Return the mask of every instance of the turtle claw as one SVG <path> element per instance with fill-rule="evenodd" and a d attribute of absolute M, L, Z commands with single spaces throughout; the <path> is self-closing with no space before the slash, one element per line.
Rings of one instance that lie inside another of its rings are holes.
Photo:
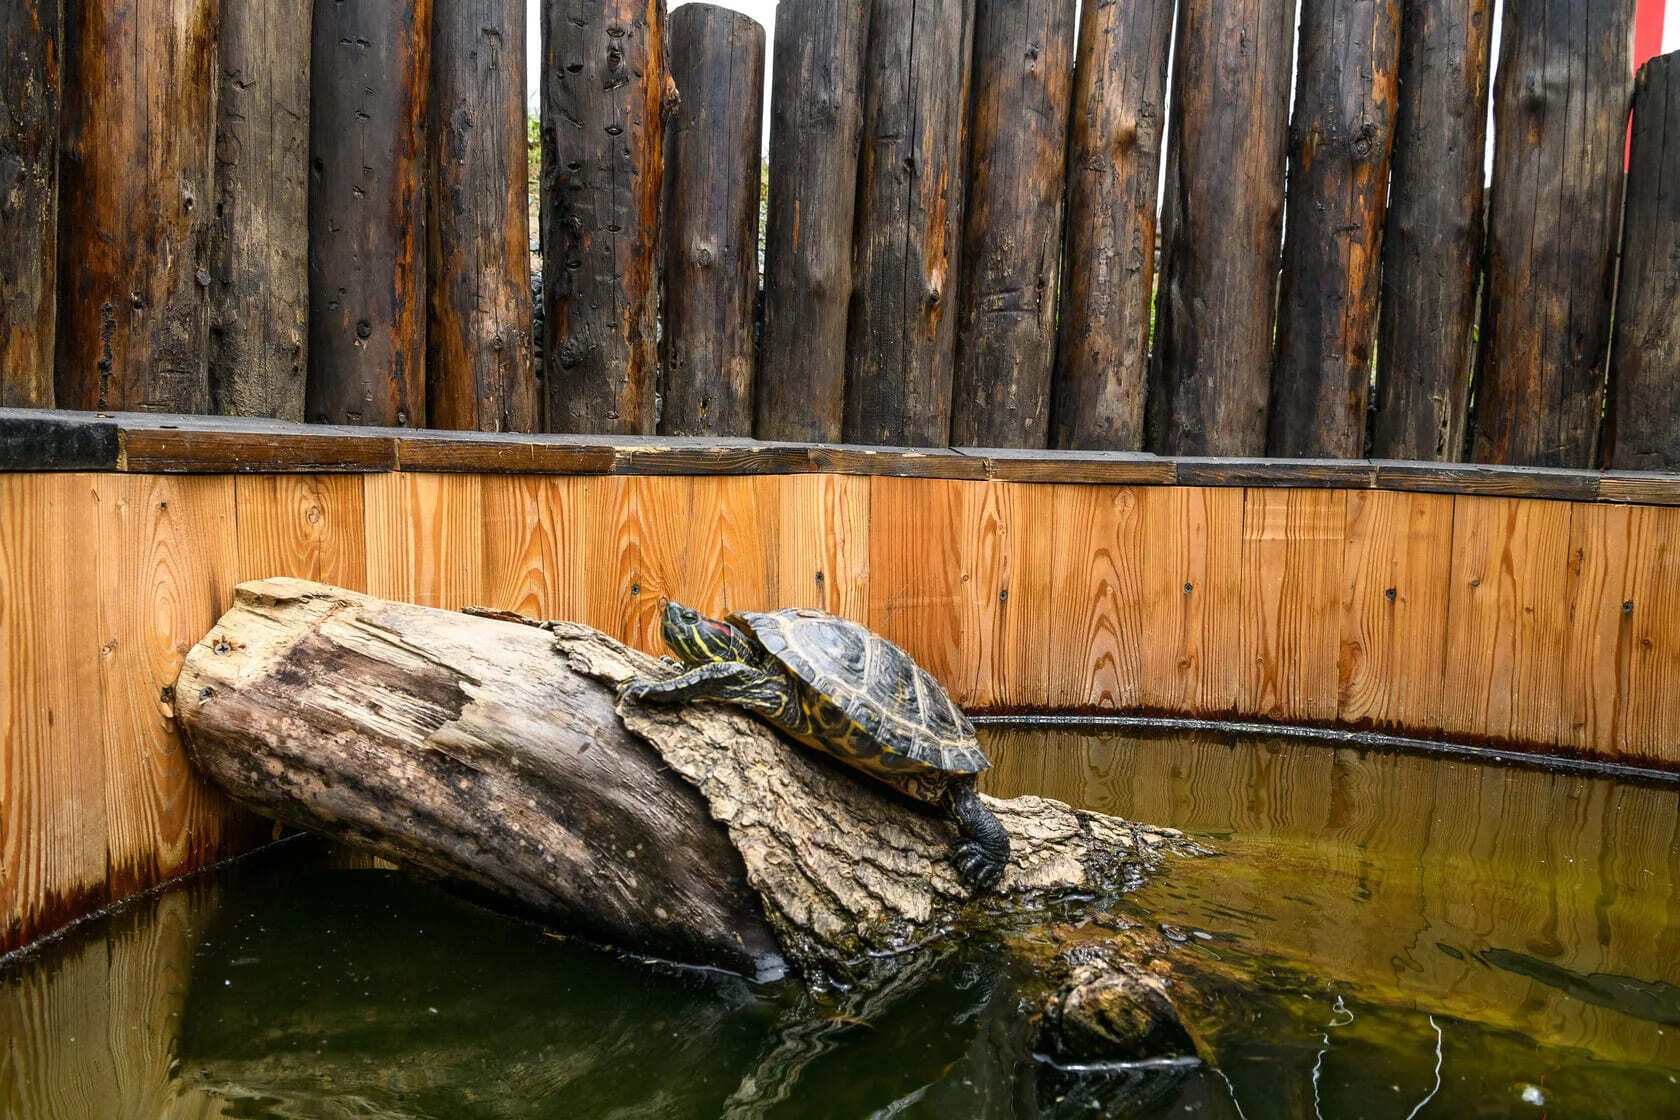
<path fill-rule="evenodd" d="M 1006 867 L 1006 862 L 995 858 L 981 843 L 974 841 L 964 841 L 957 844 L 953 860 L 959 877 L 972 892 L 978 894 L 990 891 L 1001 881 Z"/>
<path fill-rule="evenodd" d="M 620 684 L 617 693 L 618 700 L 641 700 L 646 696 L 649 690 L 656 682 L 645 678 L 630 678 Z"/>

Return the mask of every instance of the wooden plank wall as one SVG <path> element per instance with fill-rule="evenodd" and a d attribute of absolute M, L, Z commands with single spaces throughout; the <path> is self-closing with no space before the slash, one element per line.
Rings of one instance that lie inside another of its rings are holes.
<path fill-rule="evenodd" d="M 282 475 L 0 474 L 0 949 L 12 947 L 110 899 L 195 868 L 269 833 L 194 781 L 170 721 L 170 687 L 183 656 L 225 609 L 239 580 L 294 574 L 447 609 L 477 603 L 587 622 L 648 649 L 656 648 L 658 600 L 667 595 L 709 611 L 782 605 L 814 605 L 863 620 L 907 648 L 969 708 L 1155 712 L 1340 724 L 1680 766 L 1680 705 L 1668 699 L 1680 682 L 1680 509 L 1375 490 L 1089 485 L 807 474 L 774 476 L 547 476 L 394 473 Z"/>

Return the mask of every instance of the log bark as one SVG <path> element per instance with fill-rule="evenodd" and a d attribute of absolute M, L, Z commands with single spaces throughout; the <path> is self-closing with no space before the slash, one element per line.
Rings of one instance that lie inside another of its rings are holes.
<path fill-rule="evenodd" d="M 1401 0 L 1365 0 L 1345 4 L 1330 0 L 1307 0 L 1301 5 L 1295 112 L 1290 138 L 1288 205 L 1269 422 L 1268 453 L 1280 457 L 1359 458 L 1365 454 L 1366 416 L 1379 302 L 1379 266 L 1394 128 Z"/>
<path fill-rule="evenodd" d="M 778 5 L 774 42 L 761 347 L 756 381 L 755 434 L 759 439 L 838 443 L 842 437 L 845 394 L 846 336 L 852 284 L 852 242 L 862 116 L 862 76 L 871 0 L 837 0 L 819 4 L 794 1 Z"/>
<path fill-rule="evenodd" d="M 175 688 L 176 711 L 194 763 L 236 800 L 278 819 L 352 840 L 387 858 L 495 892 L 528 909 L 624 947 L 766 975 L 789 961 L 808 975 L 840 975 L 869 954 L 897 952 L 966 917 L 1014 913 L 1069 897 L 1109 892 L 1162 852 L 1184 847 L 1179 838 L 1037 797 L 988 802 L 1012 836 L 1013 860 L 997 893 L 970 899 L 948 859 L 955 826 L 946 818 L 810 750 L 791 747 L 755 718 L 719 705 L 648 706 L 614 700 L 617 685 L 633 675 L 670 674 L 671 668 L 579 624 L 551 623 L 552 630 L 385 601 L 305 581 L 269 579 L 239 586 L 233 607 L 189 654 Z"/>
<path fill-rule="evenodd" d="M 538 429 L 538 384 L 533 364 L 526 115 L 526 5 L 524 0 L 433 0 L 428 177 L 426 374 L 428 427 L 526 433 Z"/>
<path fill-rule="evenodd" d="M 0 407 L 54 407 L 53 367 L 56 321 L 59 120 L 60 116 L 63 0 L 10 0 L 0 12 L 0 179 L 0 259 L 7 263 L 0 271 Z"/>
<path fill-rule="evenodd" d="M 1052 393 L 1052 441 L 1054 447 L 1087 450 L 1142 450 L 1151 320 L 1154 296 L 1159 170 L 1165 119 L 1165 87 L 1173 18 L 1172 0 L 1120 4 L 1086 0 L 1080 22 L 1069 147 L 1060 333 Z"/>
<path fill-rule="evenodd" d="M 541 192 L 544 283 L 545 425 L 548 431 L 602 434 L 653 434 L 655 427 L 655 378 L 657 363 L 658 239 L 663 182 L 665 121 L 676 99 L 668 75 L 664 0 L 582 0 L 574 5 L 541 5 L 543 55 Z"/>
<path fill-rule="evenodd" d="M 1621 208 L 1627 121 L 1631 92 L 1632 0 L 1513 0 L 1504 9 L 1502 53 L 1495 89 L 1495 146 L 1483 341 L 1477 381 L 1472 456 L 1477 462 L 1575 468 L 1591 467 L 1596 457 L 1608 349 L 1616 235 Z"/>
<path fill-rule="evenodd" d="M 83 0 L 65 5 L 61 198 L 75 200 L 60 209 L 56 404 L 68 409 L 203 413 L 210 410 L 207 352 L 215 85 L 216 4 L 211 0 Z"/>
<path fill-rule="evenodd" d="M 864 137 L 860 157 L 857 212 L 854 233 L 855 291 L 849 317 L 844 438 L 853 443 L 945 447 L 949 439 L 960 235 L 963 228 L 968 86 L 974 0 L 877 0 L 872 14 L 865 70 Z"/>
<path fill-rule="evenodd" d="M 1376 458 L 1453 461 L 1464 458 L 1477 293 L 1483 243 L 1483 181 L 1493 0 L 1403 0 L 1395 138 L 1384 236 L 1375 413 L 1372 420 L 1371 451 Z"/>
<path fill-rule="evenodd" d="M 965 209 L 950 442 L 960 446 L 1042 448 L 1048 445 L 1052 365 L 1054 361 L 1070 91 L 1076 0 L 978 0 L 975 18 L 968 191 Z"/>
<path fill-rule="evenodd" d="M 1628 177 L 1609 389 L 1612 397 L 1605 464 L 1613 469 L 1680 470 L 1680 301 L 1680 145 L 1680 55 L 1679 51 L 1649 61 L 1640 71 L 1634 101 L 1632 146 Z"/>
<path fill-rule="evenodd" d="M 765 30 L 751 17 L 713 4 L 689 3 L 671 14 L 671 70 L 681 102 L 670 128 L 667 179 L 664 352 L 665 391 L 659 432 L 670 435 L 751 436 L 753 427 L 754 313 L 758 290 L 758 229 Z"/>
<path fill-rule="evenodd" d="M 316 3 L 314 10 L 310 144 L 310 350 L 306 411 L 312 423 L 425 427 L 425 214 L 423 182 L 432 0 L 418 0 L 414 4 Z"/>
<path fill-rule="evenodd" d="M 216 211 L 212 244 L 209 378 L 212 407 L 217 414 L 304 420 L 308 358 L 308 179 L 311 27 L 287 0 L 222 0 L 220 25 L 216 141 Z"/>
<path fill-rule="evenodd" d="M 1264 454 L 1282 212 L 1293 27 L 1292 6 L 1268 0 L 1186 0 L 1180 6 L 1172 131 L 1164 190 L 1162 278 L 1157 299 L 1156 344 L 1151 367 L 1149 414 L 1151 449 L 1165 454 L 1258 456 Z"/>

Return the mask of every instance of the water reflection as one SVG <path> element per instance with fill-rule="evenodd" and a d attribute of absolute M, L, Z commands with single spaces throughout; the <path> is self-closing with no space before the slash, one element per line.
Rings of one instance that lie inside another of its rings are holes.
<path fill-rule="evenodd" d="M 1468 1115 L 1679 1115 L 1680 926 L 1674 910 L 1680 859 L 1676 791 L 1283 741 L 1228 743 L 1208 738 L 988 730 L 993 792 L 1036 792 L 1219 839 L 1220 856 L 1183 864 L 1124 903 L 1136 915 L 1186 932 L 1185 951 L 1253 977 L 1193 1015 L 1219 1066 L 1109 1075 L 1056 1073 L 1031 1055 L 1018 964 L 984 945 L 949 945 L 914 958 L 870 989 L 821 997 L 622 958 L 507 921 L 389 872 L 339 865 L 299 848 L 246 863 L 216 880 L 153 898 L 0 971 L 0 1115 L 8 1117 L 938 1117 L 1205 1116 L 1237 1118 Z"/>

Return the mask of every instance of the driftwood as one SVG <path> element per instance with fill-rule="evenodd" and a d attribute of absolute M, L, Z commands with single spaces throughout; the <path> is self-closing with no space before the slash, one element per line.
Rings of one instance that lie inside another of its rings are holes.
<path fill-rule="evenodd" d="M 281 579 L 241 584 L 233 607 L 189 654 L 176 687 L 176 707 L 193 759 L 202 771 L 239 801 L 280 820 L 348 839 L 414 868 L 483 888 L 537 914 L 626 948 L 765 975 L 790 963 L 812 974 L 845 973 L 850 962 L 911 947 L 967 918 L 988 919 L 1115 890 L 1158 852 L 1182 843 L 1174 836 L 1035 796 L 989 803 L 1011 834 L 1015 855 L 997 893 L 970 899 L 948 859 L 954 827 L 947 819 L 811 751 L 789 745 L 752 717 L 722 705 L 648 706 L 615 699 L 617 684 L 635 674 L 670 674 L 669 666 L 576 623 L 538 627 L 385 601 L 319 584 Z"/>

